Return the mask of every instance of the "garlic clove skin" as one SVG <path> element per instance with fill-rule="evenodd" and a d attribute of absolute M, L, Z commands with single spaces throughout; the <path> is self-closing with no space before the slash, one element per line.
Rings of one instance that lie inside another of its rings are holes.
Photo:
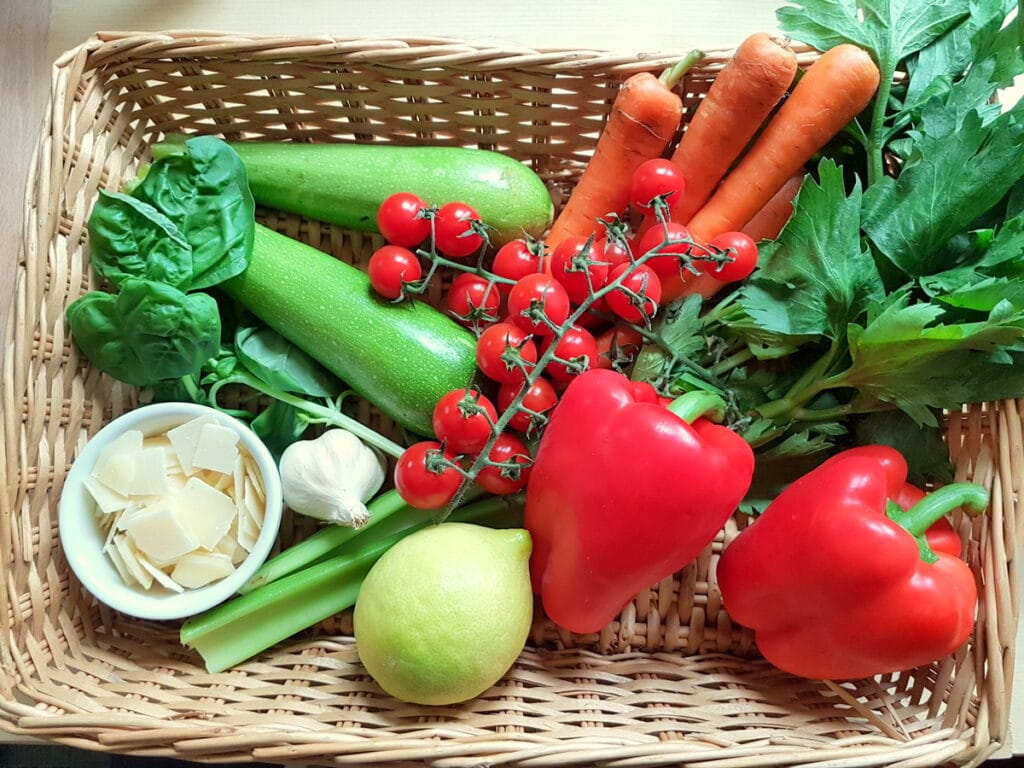
<path fill-rule="evenodd" d="M 385 479 L 384 465 L 379 454 L 350 432 L 336 428 L 328 430 L 315 439 L 293 443 L 283 453 L 279 464 L 284 502 L 295 512 L 331 523 L 358 528 L 366 524 L 369 516 L 365 503 L 379 491 Z"/>

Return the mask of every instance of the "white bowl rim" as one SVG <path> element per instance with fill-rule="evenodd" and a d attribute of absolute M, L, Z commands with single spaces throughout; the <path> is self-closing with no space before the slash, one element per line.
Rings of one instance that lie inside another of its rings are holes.
<path fill-rule="evenodd" d="M 276 461 L 262 440 L 244 422 L 210 406 L 186 402 L 162 402 L 142 405 L 117 417 L 102 427 L 82 448 L 67 474 L 58 504 L 58 532 L 65 559 L 84 588 L 98 600 L 120 612 L 140 619 L 163 620 L 181 619 L 200 613 L 232 597 L 267 558 L 277 538 L 283 510 L 282 492 Z M 242 444 L 254 459 L 261 473 L 266 496 L 265 519 L 256 543 L 246 559 L 227 577 L 205 586 L 176 593 L 163 589 L 151 593 L 123 581 L 109 558 L 101 549 L 84 546 L 89 541 L 81 535 L 72 540 L 72 532 L 82 532 L 82 524 L 92 525 L 98 536 L 100 529 L 93 517 L 83 480 L 95 464 L 103 447 L 128 430 L 137 429 L 145 435 L 164 430 L 199 416 L 210 416 L 238 432 Z"/>

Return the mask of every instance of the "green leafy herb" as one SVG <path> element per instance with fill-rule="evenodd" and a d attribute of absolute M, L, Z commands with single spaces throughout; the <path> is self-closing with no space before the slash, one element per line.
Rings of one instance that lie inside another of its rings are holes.
<path fill-rule="evenodd" d="M 217 351 L 220 343 L 220 318 L 215 300 L 207 294 L 186 294 L 170 285 L 139 278 L 125 278 L 117 295 L 95 291 L 82 296 L 68 307 L 67 316 L 75 343 L 98 369 L 119 380 L 137 386 L 147 386 L 160 381 L 198 373 L 203 363 Z"/>
<path fill-rule="evenodd" d="M 1014 367 L 1015 358 L 1007 349 L 1024 339 L 1024 315 L 1005 305 L 998 306 L 984 322 L 949 324 L 941 322 L 942 308 L 928 303 L 910 304 L 908 292 L 902 292 L 890 298 L 884 308 L 864 326 L 852 325 L 849 334 L 851 365 L 833 384 L 857 388 L 859 396 L 854 406 L 871 410 L 874 405 L 891 404 L 903 410 L 919 424 L 935 425 L 935 408 L 957 408 L 964 403 L 985 401 L 1017 396 L 1024 392 L 1024 370 Z"/>
<path fill-rule="evenodd" d="M 944 483 L 953 480 L 953 469 L 943 431 L 938 425 L 938 413 L 935 419 L 936 424 L 927 426 L 916 423 L 907 415 L 897 411 L 867 414 L 854 419 L 854 432 L 858 445 L 887 445 L 898 450 L 908 463 L 908 482 L 921 486 L 935 482 Z"/>
<path fill-rule="evenodd" d="M 932 258 L 952 238 L 1002 199 L 1020 177 L 1024 166 L 1024 124 L 1019 123 L 1014 112 L 1008 112 L 986 125 L 975 110 L 958 122 L 949 108 L 935 105 L 923 114 L 920 134 L 898 178 L 886 177 L 869 188 L 864 194 L 864 229 L 874 245 L 904 273 L 913 277 L 931 274 L 948 267 Z"/>
<path fill-rule="evenodd" d="M 234 348 L 239 360 L 249 371 L 277 389 L 287 392 L 319 397 L 335 397 L 342 389 L 340 382 L 311 357 L 268 327 L 240 327 L 235 334 Z"/>
<path fill-rule="evenodd" d="M 298 408 L 280 401 L 273 401 L 250 421 L 250 427 L 269 449 L 276 459 L 279 459 L 284 450 L 303 435 L 311 423 Z"/>
<path fill-rule="evenodd" d="M 253 246 L 255 204 L 248 185 L 245 168 L 237 154 L 226 142 L 211 136 L 201 136 L 185 141 L 180 152 L 169 154 L 154 162 L 140 183 L 134 188 L 133 195 L 163 212 L 177 227 L 192 247 L 193 259 L 192 288 L 199 289 L 212 287 L 245 270 Z"/>
<path fill-rule="evenodd" d="M 182 236 L 173 222 L 151 205 L 125 194 L 100 191 L 98 200 L 89 219 L 88 227 L 92 266 L 99 275 L 118 286 L 128 277 L 148 278 L 186 291 L 192 286 L 192 247 Z"/>
<path fill-rule="evenodd" d="M 880 299 L 883 294 L 882 281 L 871 255 L 861 242 L 861 193 L 859 183 L 847 194 L 841 169 L 831 160 L 823 160 L 818 167 L 818 182 L 809 179 L 804 182 L 795 204 L 795 214 L 778 239 L 762 248 L 758 269 L 742 291 L 741 304 L 761 329 L 788 335 L 822 335 L 832 340 L 845 335 L 847 324 L 860 315 L 870 301 Z"/>

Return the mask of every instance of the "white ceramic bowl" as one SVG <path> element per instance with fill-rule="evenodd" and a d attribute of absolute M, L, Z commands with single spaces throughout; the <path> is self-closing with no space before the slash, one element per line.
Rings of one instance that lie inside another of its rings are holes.
<path fill-rule="evenodd" d="M 59 503 L 58 520 L 60 539 L 65 556 L 71 568 L 84 587 L 99 600 L 120 612 L 143 619 L 168 620 L 193 616 L 233 596 L 266 559 L 278 535 L 283 507 L 281 484 L 276 462 L 265 445 L 245 424 L 215 409 L 193 403 L 159 403 L 139 407 L 115 419 L 104 427 L 89 441 L 73 464 L 67 476 Z M 178 593 L 156 586 L 150 590 L 124 583 L 109 557 L 103 552 L 104 536 L 95 516 L 94 505 L 83 481 L 92 471 L 104 447 L 128 430 L 139 430 L 146 436 L 160 433 L 200 416 L 212 416 L 239 434 L 241 444 L 254 459 L 262 475 L 266 498 L 265 518 L 255 546 L 244 561 L 227 577 L 202 587 Z"/>

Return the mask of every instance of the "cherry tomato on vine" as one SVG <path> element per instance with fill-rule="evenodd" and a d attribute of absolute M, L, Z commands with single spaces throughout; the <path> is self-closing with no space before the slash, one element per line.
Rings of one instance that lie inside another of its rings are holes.
<path fill-rule="evenodd" d="M 514 467 L 506 468 L 490 465 L 482 468 L 476 478 L 477 484 L 492 494 L 501 495 L 513 493 L 523 488 L 527 483 L 532 463 L 529 451 L 523 441 L 514 435 L 507 433 L 503 433 L 497 437 L 488 455 L 489 461 L 499 463 L 512 463 Z"/>
<path fill-rule="evenodd" d="M 388 243 L 409 248 L 417 246 L 429 237 L 431 230 L 431 220 L 420 213 L 429 207 L 424 200 L 413 193 L 399 192 L 388 196 L 378 208 L 377 215 L 378 229 Z"/>
<path fill-rule="evenodd" d="M 531 248 L 530 244 L 520 238 L 509 242 L 500 247 L 494 257 L 491 270 L 497 276 L 516 281 L 532 273 L 540 272 L 542 267 L 542 258 L 540 254 Z M 499 283 L 506 292 L 511 286 Z"/>
<path fill-rule="evenodd" d="M 458 322 L 467 327 L 475 327 L 497 321 L 499 313 L 501 297 L 496 284 L 491 284 L 485 277 L 472 273 L 461 273 L 453 281 L 446 296 L 446 307 Z"/>
<path fill-rule="evenodd" d="M 714 278 L 723 282 L 736 282 L 744 279 L 752 273 L 756 266 L 758 259 L 758 249 L 753 239 L 741 232 L 732 231 L 721 234 L 711 239 L 708 243 L 710 248 L 722 250 L 730 250 L 733 260 L 719 265 L 709 261 L 696 261 L 697 267 Z"/>
<path fill-rule="evenodd" d="M 449 449 L 460 454 L 476 454 L 481 450 L 493 434 L 493 425 L 498 419 L 497 411 L 493 403 L 477 390 L 457 389 L 449 392 L 440 398 L 433 411 L 432 424 L 436 438 L 444 442 Z"/>
<path fill-rule="evenodd" d="M 608 307 L 617 315 L 628 322 L 643 323 L 652 317 L 661 299 L 662 291 L 660 277 L 645 264 L 639 265 L 622 264 L 613 269 L 609 277 L 609 282 L 615 281 L 622 275 L 626 275 L 619 287 L 607 294 Z M 642 301 L 636 301 L 633 295 L 641 297 Z"/>
<path fill-rule="evenodd" d="M 539 414 L 545 414 L 557 404 L 558 396 L 550 382 L 542 377 L 538 377 L 523 396 L 520 407 Z M 522 390 L 524 383 L 505 383 L 499 388 L 497 396 L 497 406 L 503 414 Z M 509 419 L 508 426 L 513 430 L 524 433 L 528 433 L 533 422 L 533 416 L 525 410 L 519 410 Z"/>
<path fill-rule="evenodd" d="M 591 290 L 596 291 L 603 287 L 607 281 L 609 269 L 598 241 L 582 236 L 571 236 L 560 242 L 551 253 L 550 266 L 551 275 L 562 284 L 572 304 L 577 305 L 581 304 L 589 297 Z"/>
<path fill-rule="evenodd" d="M 569 315 L 570 303 L 569 297 L 564 287 L 552 276 L 542 273 L 533 273 L 520 278 L 512 288 L 507 299 L 508 313 L 514 323 L 525 331 L 539 335 L 550 335 L 554 332 L 553 327 L 562 325 Z M 540 309 L 548 322 L 542 319 L 534 320 L 526 314 L 535 306 Z"/>
<path fill-rule="evenodd" d="M 681 202 L 685 187 L 685 182 L 682 171 L 678 165 L 667 159 L 655 158 L 643 162 L 633 173 L 630 184 L 630 203 L 639 213 L 653 215 L 654 210 L 651 204 L 655 197 L 665 195 L 665 201 L 671 210 Z"/>
<path fill-rule="evenodd" d="M 628 262 L 632 259 L 629 247 L 626 242 L 617 239 L 611 240 L 607 237 L 603 237 L 597 241 L 596 248 L 603 256 L 603 261 L 607 262 L 609 271 L 619 264 Z"/>
<path fill-rule="evenodd" d="M 418 509 L 427 510 L 439 509 L 452 500 L 460 487 L 464 476 L 454 466 L 446 465 L 445 461 L 456 463 L 458 456 L 448 448 L 443 449 L 439 442 L 427 440 L 416 443 L 404 450 L 396 464 L 394 474 L 395 487 L 402 499 L 411 506 Z"/>
<path fill-rule="evenodd" d="M 500 322 L 487 327 L 480 335 L 477 341 L 476 353 L 477 367 L 489 378 L 500 383 L 513 382 L 522 382 L 527 374 L 531 371 L 538 357 L 536 344 L 528 333 L 515 324 Z"/>
<path fill-rule="evenodd" d="M 650 268 L 661 277 L 667 276 L 679 273 L 681 266 L 679 256 L 684 256 L 693 252 L 690 243 L 691 237 L 687 228 L 682 224 L 670 221 L 666 223 L 665 228 L 659 223 L 654 225 L 643 234 L 639 240 L 636 249 L 636 254 L 638 258 L 668 241 L 684 241 L 688 242 L 671 242 L 660 248 L 659 255 L 652 257 L 643 263 Z"/>
<path fill-rule="evenodd" d="M 643 339 L 639 332 L 627 326 L 616 325 L 602 334 L 596 339 L 598 354 L 597 367 L 604 368 L 615 368 L 616 364 L 620 365 L 627 365 L 633 361 L 642 347 Z"/>
<path fill-rule="evenodd" d="M 373 253 L 368 263 L 367 270 L 371 285 L 378 294 L 385 298 L 394 300 L 403 296 L 404 284 L 418 281 L 422 276 L 422 268 L 418 257 L 406 247 L 395 245 L 384 245 Z"/>
<path fill-rule="evenodd" d="M 475 210 L 468 204 L 456 201 L 447 203 L 441 206 L 436 213 L 434 227 L 436 249 L 445 255 L 455 259 L 466 257 L 480 250 L 484 242 L 483 238 L 471 229 L 470 220 L 480 220 Z"/>
<path fill-rule="evenodd" d="M 583 370 L 596 367 L 598 360 L 597 341 L 588 330 L 576 325 L 569 327 L 555 345 L 554 355 L 561 360 L 572 361 L 583 366 Z M 554 360 L 547 364 L 544 372 L 556 381 L 569 381 L 584 371 L 576 370 L 574 366 Z M 551 344 L 549 340 L 541 350 L 541 354 Z"/>

